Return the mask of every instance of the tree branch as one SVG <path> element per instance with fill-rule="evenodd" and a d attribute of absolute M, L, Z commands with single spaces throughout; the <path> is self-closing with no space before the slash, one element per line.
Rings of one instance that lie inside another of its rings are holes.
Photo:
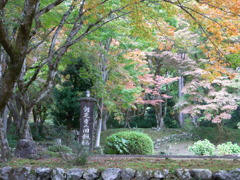
<path fill-rule="evenodd" d="M 6 5 L 8 1 L 9 0 L 1 0 L 0 3 L 0 10 L 3 10 Z"/>
<path fill-rule="evenodd" d="M 46 60 L 45 62 L 44 62 L 39 66 L 38 66 L 36 71 L 35 71 L 33 75 L 30 79 L 24 86 L 22 92 L 22 94 L 26 93 L 26 92 L 31 84 L 36 80 L 39 73 L 42 68 L 47 62 Z"/>
<path fill-rule="evenodd" d="M 54 53 L 54 49 L 56 42 L 58 36 L 63 27 L 67 20 L 67 19 L 73 10 L 75 6 L 73 5 L 71 5 L 68 10 L 63 16 L 53 36 L 52 41 L 50 46 L 48 55 L 50 59 L 52 58 Z"/>
<path fill-rule="evenodd" d="M 35 18 L 37 18 L 44 14 L 48 12 L 54 8 L 59 5 L 66 0 L 56 0 L 56 1 L 50 4 L 44 8 L 39 11 L 35 16 Z"/>
<path fill-rule="evenodd" d="M 209 3 L 202 1 L 199 0 L 198 2 L 202 4 L 205 4 L 213 8 L 219 9 L 220 10 L 226 13 L 228 13 L 236 16 L 240 16 L 240 15 L 233 12 L 224 10 L 222 7 L 218 7 Z"/>
<path fill-rule="evenodd" d="M 27 47 L 29 42 L 30 34 L 31 29 L 33 21 L 37 6 L 38 6 L 39 0 L 28 0 L 30 1 L 25 1 L 25 3 L 23 11 L 24 16 L 22 21 L 18 30 L 16 41 L 16 45 L 15 47 L 20 50 L 20 52 L 24 54 L 25 53 L 27 52 Z M 21 52 L 22 51 L 24 52 Z"/>
<path fill-rule="evenodd" d="M 27 55 L 28 54 L 33 50 L 37 48 L 39 46 L 44 42 L 45 42 L 45 41 L 49 35 L 53 32 L 56 27 L 53 27 L 45 36 L 41 41 L 36 44 L 27 51 Z"/>
<path fill-rule="evenodd" d="M 11 46 L 10 42 L 7 37 L 8 37 L 6 32 L 5 29 L 4 24 L 2 19 L 0 19 L 0 43 L 3 47 L 4 49 L 11 58 L 13 58 L 14 51 L 12 45 Z"/>
<path fill-rule="evenodd" d="M 3 10 L 8 1 L 6 0 L 2 0 L 0 3 L 0 44 L 2 45 L 4 49 L 10 57 L 12 56 L 14 52 L 11 44 L 8 38 L 5 25 L 4 24 L 4 10 Z"/>

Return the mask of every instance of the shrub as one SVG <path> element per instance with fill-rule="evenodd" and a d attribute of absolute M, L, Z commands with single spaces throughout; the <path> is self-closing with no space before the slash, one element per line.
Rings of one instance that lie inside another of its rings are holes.
<path fill-rule="evenodd" d="M 84 148 L 81 144 L 77 143 L 79 144 L 74 144 L 75 148 L 74 146 L 74 152 L 71 154 L 63 153 L 59 153 L 60 157 L 69 164 L 74 165 L 85 165 L 87 162 L 91 154 L 91 153 L 88 149 Z"/>
<path fill-rule="evenodd" d="M 85 165 L 86 164 L 88 160 L 90 155 L 89 152 L 85 151 L 82 151 L 78 153 L 76 157 L 71 159 L 70 162 L 73 164 L 78 166 L 79 165 Z"/>
<path fill-rule="evenodd" d="M 201 142 L 201 140 L 194 143 L 192 147 L 191 145 L 189 148 L 189 150 L 192 152 L 196 155 L 212 155 L 215 150 L 215 148 L 214 144 L 213 144 L 208 140 L 207 139 L 203 140 Z"/>
<path fill-rule="evenodd" d="M 240 154 L 240 146 L 239 146 L 236 144 L 232 144 L 232 142 L 227 142 L 222 144 L 221 144 L 217 146 L 217 150 L 218 154 L 222 155 L 231 154 Z"/>
<path fill-rule="evenodd" d="M 146 134 L 140 132 L 130 131 L 123 131 L 125 132 L 120 132 L 113 134 L 106 139 L 106 144 L 104 149 L 104 153 L 107 154 L 143 154 L 148 155 L 153 154 L 153 142 L 151 138 Z"/>
<path fill-rule="evenodd" d="M 67 147 L 69 146 L 61 145 L 52 145 L 54 146 L 50 146 L 46 149 L 51 152 L 62 153 L 71 153 L 72 152 L 71 148 Z"/>

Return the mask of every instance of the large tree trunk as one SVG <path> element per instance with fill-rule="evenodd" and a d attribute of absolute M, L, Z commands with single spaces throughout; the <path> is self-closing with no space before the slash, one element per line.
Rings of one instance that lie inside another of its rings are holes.
<path fill-rule="evenodd" d="M 36 153 L 36 146 L 34 142 L 33 141 L 32 135 L 30 130 L 29 121 L 29 116 L 32 110 L 31 108 L 29 109 L 26 108 L 26 106 L 18 104 L 17 103 L 17 99 L 15 98 L 9 103 L 10 105 L 10 110 L 12 115 L 14 119 L 14 124 L 15 122 L 17 132 L 19 137 L 18 143 L 16 147 L 15 155 L 18 157 L 25 158 L 33 157 Z M 25 104 L 27 103 L 23 103 L 21 104 Z"/>
<path fill-rule="evenodd" d="M 4 71 L 4 75 L 0 80 L 0 87 L 1 85 L 0 97 L 1 101 L 0 102 L 0 112 L 3 112 L 4 109 L 12 95 L 15 84 L 17 81 L 21 73 L 23 62 L 24 64 L 24 60 L 26 57 L 28 48 L 28 44 L 30 39 L 31 28 L 36 10 L 38 6 L 39 0 L 30 0 L 25 2 L 21 19 L 21 24 L 17 31 L 16 36 L 16 38 L 13 45 L 11 41 L 10 42 L 7 32 L 7 26 L 3 19 L 0 20 L 0 43 L 10 58 L 10 62 L 4 62 L 7 63 L 7 68 L 5 72 Z M 6 0 L 3 5 L 0 9 L 0 13 L 3 17 L 4 12 L 4 8 L 7 2 Z"/>
<path fill-rule="evenodd" d="M 20 133 L 20 139 L 27 139 L 32 141 L 33 140 L 32 135 L 30 129 L 29 121 L 29 117 L 31 110 L 30 112 L 28 111 L 24 113 L 23 114 L 21 120 L 22 128 L 21 126 Z"/>
<path fill-rule="evenodd" d="M 32 140 L 32 136 L 30 132 L 29 122 L 28 122 L 31 109 L 27 109 L 25 105 L 21 105 L 21 104 L 20 102 L 19 104 L 17 98 L 12 98 L 12 99 L 9 103 L 10 110 L 14 120 L 14 125 L 15 123 L 17 133 L 19 137 L 19 139 L 27 139 Z M 28 103 L 27 102 L 23 103 L 22 104 L 24 104 Z"/>
<path fill-rule="evenodd" d="M 13 93 L 14 87 L 21 73 L 23 63 L 27 53 L 28 48 L 28 44 L 30 39 L 31 28 L 39 0 L 29 0 L 24 3 L 21 19 L 21 23 L 19 27 L 16 32 L 16 39 L 10 41 L 8 34 L 8 27 L 6 22 L 4 22 L 4 8 L 9 1 L 1 1 L 0 12 L 1 17 L 0 24 L 0 43 L 4 49 L 7 55 L 10 57 L 8 62 L 5 61 L 4 64 L 7 64 L 7 68 L 5 71 L 3 76 L 0 76 L 0 133 L 1 155 L 1 159 L 7 160 L 10 156 L 9 146 L 5 134 L 3 124 L 2 114 Z M 3 70 L 2 66 L 3 62 L 1 62 L 1 71 Z"/>
<path fill-rule="evenodd" d="M 33 109 L 30 109 L 26 111 L 23 110 L 23 113 L 21 117 L 21 125 L 20 134 L 20 138 L 16 147 L 15 153 L 16 157 L 25 158 L 31 158 L 35 156 L 36 152 L 36 145 L 34 141 L 33 140 L 32 135 L 30 130 L 29 121 L 29 116 L 32 110 Z"/>

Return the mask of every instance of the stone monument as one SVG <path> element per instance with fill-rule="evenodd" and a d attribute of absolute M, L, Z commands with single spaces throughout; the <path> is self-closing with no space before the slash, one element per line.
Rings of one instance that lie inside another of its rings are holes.
<path fill-rule="evenodd" d="M 94 105 L 96 101 L 96 99 L 90 97 L 90 92 L 88 89 L 86 92 L 86 97 L 80 99 L 80 123 L 79 140 L 80 144 L 87 149 L 92 150 L 93 148 L 93 119 Z"/>

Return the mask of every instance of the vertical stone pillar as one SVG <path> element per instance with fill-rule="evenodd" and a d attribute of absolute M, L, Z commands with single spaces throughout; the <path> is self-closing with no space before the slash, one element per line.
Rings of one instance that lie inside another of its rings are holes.
<path fill-rule="evenodd" d="M 86 97 L 80 99 L 80 123 L 79 140 L 80 144 L 87 149 L 92 150 L 93 148 L 93 117 L 94 107 L 96 100 L 96 99 L 90 97 L 90 92 L 88 89 L 86 92 Z"/>

